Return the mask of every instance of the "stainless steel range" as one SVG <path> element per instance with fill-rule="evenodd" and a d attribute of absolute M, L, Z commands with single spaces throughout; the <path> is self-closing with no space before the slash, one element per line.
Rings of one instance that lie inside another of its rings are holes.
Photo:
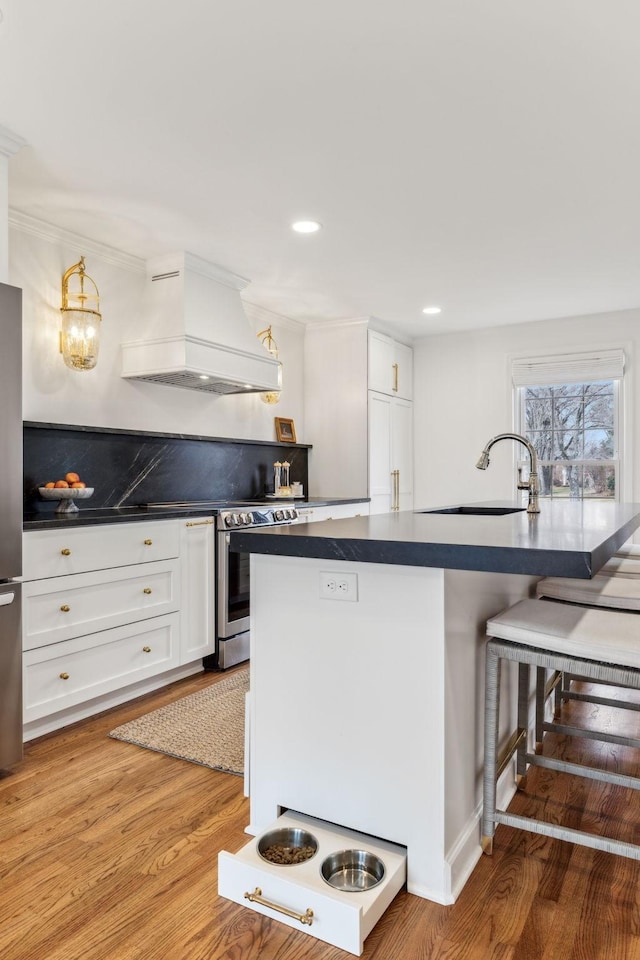
<path fill-rule="evenodd" d="M 299 519 L 296 507 L 283 503 L 275 503 L 269 506 L 249 503 L 220 511 L 217 518 L 216 661 L 214 665 L 222 670 L 249 658 L 250 586 L 250 554 L 233 552 L 229 550 L 230 532 L 254 527 L 296 523 Z"/>

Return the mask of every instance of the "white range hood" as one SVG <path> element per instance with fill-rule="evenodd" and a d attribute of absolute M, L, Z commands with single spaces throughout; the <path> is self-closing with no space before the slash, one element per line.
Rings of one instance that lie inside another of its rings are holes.
<path fill-rule="evenodd" d="M 274 360 L 257 339 L 243 308 L 240 292 L 249 281 L 184 251 L 148 261 L 146 287 L 142 313 L 138 326 L 138 340 L 122 343 L 122 377 L 153 382 L 218 394 L 245 393 L 280 390 L 280 364 Z"/>

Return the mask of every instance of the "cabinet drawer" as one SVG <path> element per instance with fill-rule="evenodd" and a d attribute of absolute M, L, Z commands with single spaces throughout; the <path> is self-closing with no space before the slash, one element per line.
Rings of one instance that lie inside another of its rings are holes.
<path fill-rule="evenodd" d="M 319 845 L 314 856 L 302 863 L 283 866 L 266 862 L 256 850 L 261 837 L 255 838 L 234 855 L 221 850 L 218 861 L 218 894 L 311 936 L 359 956 L 362 952 L 365 939 L 406 881 L 406 848 L 375 839 L 301 814 L 287 812 L 261 835 L 285 827 L 301 828 L 311 833 Z M 335 889 L 324 880 L 321 873 L 322 863 L 329 855 L 347 849 L 364 850 L 374 854 L 383 861 L 385 869 L 383 880 L 371 889 L 358 892 Z M 248 900 L 247 894 L 258 896 L 268 904 Z M 283 909 L 295 916 L 287 915 Z"/>
<path fill-rule="evenodd" d="M 179 565 L 177 559 L 114 569 L 26 582 L 23 588 L 23 649 L 28 650 L 132 622 L 173 612 L 179 608 Z"/>
<path fill-rule="evenodd" d="M 133 523 L 96 525 L 66 530 L 66 529 L 27 531 L 23 537 L 23 574 L 25 580 L 55 577 L 71 574 L 173 558 L 179 556 L 179 520 L 147 520 Z"/>
<path fill-rule="evenodd" d="M 90 699 L 169 669 L 178 664 L 178 614 L 171 614 L 124 627 L 120 627 L 26 652 L 23 656 L 24 671 L 24 721 L 28 722 Z"/>

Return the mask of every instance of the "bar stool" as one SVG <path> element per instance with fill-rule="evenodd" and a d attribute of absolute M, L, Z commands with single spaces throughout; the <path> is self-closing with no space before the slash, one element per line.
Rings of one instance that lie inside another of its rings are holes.
<path fill-rule="evenodd" d="M 569 603 L 640 612 L 640 562 L 636 560 L 617 560 L 621 564 L 626 564 L 622 571 L 616 571 L 612 558 L 608 576 L 601 571 L 590 580 L 567 578 L 545 578 L 537 583 L 536 592 L 538 597 Z M 609 706 L 621 706 L 620 702 L 593 694 L 579 693 L 572 689 L 572 682 L 582 678 L 564 673 L 554 672 L 549 681 L 545 670 L 539 669 L 536 678 L 536 704 L 535 731 L 536 751 L 541 749 L 544 732 L 562 732 L 562 728 L 555 722 L 560 714 L 562 703 L 568 700 L 579 700 Z M 552 692 L 554 696 L 554 723 L 545 721 L 545 705 Z M 625 703 L 625 707 L 630 710 L 640 710 L 640 705 Z"/>
<path fill-rule="evenodd" d="M 640 778 L 625 775 L 528 752 L 527 745 L 529 710 L 530 670 L 532 666 L 602 682 L 640 689 L 640 665 L 639 620 L 633 612 L 582 606 L 577 604 L 528 599 L 521 601 L 488 621 L 487 632 L 485 707 L 485 754 L 483 788 L 482 846 L 485 853 L 491 853 L 496 825 L 502 823 L 521 829 L 640 860 L 640 846 L 533 818 L 517 815 L 495 807 L 497 778 L 515 753 L 517 777 L 519 781 L 531 765 L 640 790 Z M 498 756 L 499 709 L 501 664 L 504 659 L 518 663 L 518 728 L 501 757 Z M 562 732 L 640 748 L 640 739 L 564 726 Z M 593 585 L 593 581 L 579 581 Z"/>

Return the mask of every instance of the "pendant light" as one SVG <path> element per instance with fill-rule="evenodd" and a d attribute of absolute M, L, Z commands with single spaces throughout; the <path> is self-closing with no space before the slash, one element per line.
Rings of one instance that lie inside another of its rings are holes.
<path fill-rule="evenodd" d="M 60 349 L 65 364 L 70 368 L 77 371 L 89 370 L 95 367 L 98 359 L 101 316 L 99 309 L 99 293 L 96 284 L 85 272 L 84 256 L 80 260 L 66 271 L 62 279 L 62 322 L 60 336 Z M 85 288 L 85 284 L 90 284 L 89 291 Z"/>
<path fill-rule="evenodd" d="M 261 340 L 262 345 L 266 348 L 273 358 L 278 361 L 278 390 L 263 392 L 259 394 L 262 401 L 267 404 L 275 404 L 279 402 L 282 382 L 282 364 L 278 358 L 278 350 L 277 345 L 272 336 L 272 328 L 270 324 L 265 330 L 260 331 L 257 335 Z"/>

